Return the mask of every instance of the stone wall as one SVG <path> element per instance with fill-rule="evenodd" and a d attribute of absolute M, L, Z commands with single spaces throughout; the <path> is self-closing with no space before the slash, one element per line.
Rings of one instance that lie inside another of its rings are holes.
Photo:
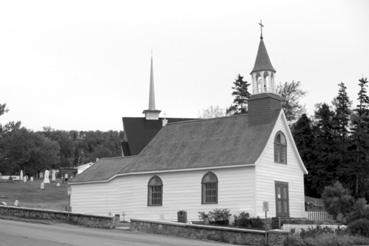
<path fill-rule="evenodd" d="M 114 228 L 118 225 L 119 221 L 119 216 L 112 217 L 73 213 L 61 211 L 47 210 L 29 208 L 8 206 L 0 206 L 0 215 L 8 217 L 15 217 L 27 219 L 37 219 L 44 220 L 59 221 L 91 227 L 100 228 Z"/>
<path fill-rule="evenodd" d="M 137 231 L 177 236 L 195 239 L 203 239 L 224 242 L 234 244 L 258 246 L 263 245 L 271 245 L 276 246 L 283 245 L 283 242 L 289 233 L 278 231 L 269 231 L 235 228 L 203 225 L 187 224 L 174 222 L 154 221 L 131 219 L 131 223 L 130 225 L 131 231 Z"/>

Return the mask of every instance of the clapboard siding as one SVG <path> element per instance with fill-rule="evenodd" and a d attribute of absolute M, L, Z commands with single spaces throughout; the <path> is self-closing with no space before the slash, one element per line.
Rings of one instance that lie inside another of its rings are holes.
<path fill-rule="evenodd" d="M 215 208 L 229 208 L 234 215 L 243 210 L 255 215 L 255 180 L 254 167 L 244 167 L 240 168 L 209 170 L 214 172 L 218 178 L 218 204 L 201 204 L 201 182 L 203 175 L 208 171 L 194 171 L 156 174 L 163 180 L 163 206 L 147 206 L 147 186 L 149 179 L 154 175 L 136 175 L 119 177 L 107 183 L 95 184 L 71 185 L 72 189 L 71 204 L 73 212 L 103 215 L 112 214 L 120 214 L 125 213 L 127 219 L 134 218 L 155 219 L 176 220 L 177 211 L 182 210 L 187 211 L 189 220 L 198 220 L 198 212 L 203 211 L 209 211 Z"/>
<path fill-rule="evenodd" d="M 269 201 L 269 216 L 275 216 L 276 212 L 275 195 L 275 181 L 279 181 L 288 182 L 289 192 L 289 199 L 290 217 L 306 217 L 304 201 L 304 172 L 298 160 L 298 156 L 292 146 L 293 142 L 288 131 L 290 131 L 281 112 L 280 116 L 278 119 L 266 146 L 256 164 L 256 204 L 257 214 L 260 216 L 264 216 L 263 207 L 263 201 Z M 287 165 L 283 164 L 278 164 L 274 162 L 274 139 L 275 135 L 278 131 L 282 131 L 286 137 L 287 143 Z"/>

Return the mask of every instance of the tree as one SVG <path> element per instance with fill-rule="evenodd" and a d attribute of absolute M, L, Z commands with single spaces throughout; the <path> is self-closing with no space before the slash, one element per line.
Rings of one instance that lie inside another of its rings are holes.
<path fill-rule="evenodd" d="M 222 117 L 226 115 L 224 109 L 219 107 L 220 106 L 211 106 L 204 110 L 203 109 L 202 115 L 199 117 L 204 118 L 211 118 Z"/>
<path fill-rule="evenodd" d="M 315 116 L 314 135 L 317 137 L 314 145 L 318 147 L 313 149 L 316 156 L 316 167 L 314 171 L 315 172 L 313 180 L 314 180 L 314 187 L 317 193 L 321 194 L 325 186 L 330 185 L 337 180 L 337 164 L 339 160 L 336 155 L 337 151 L 334 140 L 334 128 L 332 124 L 334 115 L 334 113 L 327 104 L 323 103 L 316 106 Z"/>
<path fill-rule="evenodd" d="M 317 193 L 316 184 L 320 182 L 314 179 L 318 176 L 316 172 L 317 170 L 316 163 L 317 165 L 315 150 L 315 141 L 316 141 L 313 129 L 313 125 L 312 121 L 306 114 L 302 114 L 302 115 L 295 124 L 292 125 L 292 132 L 297 148 L 302 159 L 309 173 L 309 174 L 305 176 L 305 193 L 310 196 L 317 197 L 321 195 Z"/>
<path fill-rule="evenodd" d="M 335 219 L 337 219 L 342 222 L 346 222 L 346 218 L 352 211 L 353 206 L 354 204 L 354 200 L 350 193 L 350 191 L 342 186 L 342 184 L 338 182 L 335 182 L 334 185 L 325 187 L 322 196 L 325 207 L 327 210 L 327 212 L 334 216 Z"/>
<path fill-rule="evenodd" d="M 337 175 L 341 182 L 349 183 L 353 179 L 346 174 L 351 173 L 352 167 L 352 162 L 349 157 L 348 153 L 349 137 L 349 125 L 351 114 L 351 102 L 347 94 L 346 88 L 345 84 L 342 82 L 338 84 L 339 88 L 338 95 L 333 99 L 332 103 L 334 107 L 334 113 L 333 120 L 332 124 L 334 129 L 333 133 L 334 135 L 334 144 L 337 150 L 336 155 L 339 160 L 337 168 Z"/>
<path fill-rule="evenodd" d="M 304 106 L 300 104 L 300 99 L 307 93 L 301 89 L 300 86 L 301 86 L 300 81 L 293 81 L 291 82 L 286 82 L 283 84 L 277 87 L 277 93 L 282 96 L 284 100 L 282 104 L 283 109 L 285 114 L 288 121 L 293 121 L 297 119 L 305 112 L 305 108 Z"/>
<path fill-rule="evenodd" d="M 234 115 L 246 113 L 248 109 L 248 99 L 249 99 L 251 95 L 249 91 L 248 92 L 248 87 L 251 85 L 245 80 L 243 80 L 243 76 L 239 74 L 237 78 L 233 83 L 234 84 L 232 88 L 233 89 L 232 96 L 234 96 L 234 99 L 232 105 L 228 108 L 227 108 L 225 113 Z"/>
<path fill-rule="evenodd" d="M 364 182 L 364 177 L 368 176 L 369 170 L 368 163 L 369 141 L 369 97 L 367 93 L 368 80 L 365 78 L 360 78 L 359 81 L 358 104 L 354 110 L 352 117 L 352 143 L 350 147 L 349 146 L 350 150 L 353 161 L 354 168 L 353 172 L 355 179 L 355 195 L 360 195 L 360 183 Z"/>
<path fill-rule="evenodd" d="M 42 170 L 53 167 L 59 162 L 59 147 L 58 143 L 49 139 L 41 134 L 30 131 L 25 128 L 21 128 L 4 134 L 0 140 L 0 172 L 5 173 L 12 174 L 22 169 L 29 175 L 35 175 Z"/>

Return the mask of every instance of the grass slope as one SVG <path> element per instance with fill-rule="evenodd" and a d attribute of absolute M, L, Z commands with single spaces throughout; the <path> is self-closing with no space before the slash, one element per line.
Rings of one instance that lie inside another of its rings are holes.
<path fill-rule="evenodd" d="M 65 210 L 65 208 L 68 204 L 67 184 L 61 184 L 60 187 L 57 187 L 55 182 L 49 184 L 45 184 L 45 189 L 41 191 L 40 187 L 41 181 L 37 179 L 36 181 L 24 183 L 19 181 L 9 182 L 0 182 L 0 201 L 4 201 L 9 205 L 13 205 L 15 200 L 19 200 L 19 206 L 25 207 L 38 208 L 50 209 L 57 210 Z"/>

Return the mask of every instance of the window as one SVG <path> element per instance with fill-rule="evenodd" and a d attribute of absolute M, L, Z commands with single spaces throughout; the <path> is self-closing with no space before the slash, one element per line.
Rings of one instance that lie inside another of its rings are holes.
<path fill-rule="evenodd" d="M 287 164 L 287 144 L 285 136 L 280 130 L 276 135 L 275 137 L 274 144 L 274 161 L 277 163 Z"/>
<path fill-rule="evenodd" d="M 154 176 L 149 180 L 148 185 L 148 206 L 161 206 L 162 204 L 162 195 L 163 185 L 161 180 L 158 176 Z"/>
<path fill-rule="evenodd" d="M 213 203 L 214 204 L 218 203 L 218 180 L 215 174 L 211 172 L 207 172 L 203 177 L 202 182 L 202 203 L 205 204 Z"/>

